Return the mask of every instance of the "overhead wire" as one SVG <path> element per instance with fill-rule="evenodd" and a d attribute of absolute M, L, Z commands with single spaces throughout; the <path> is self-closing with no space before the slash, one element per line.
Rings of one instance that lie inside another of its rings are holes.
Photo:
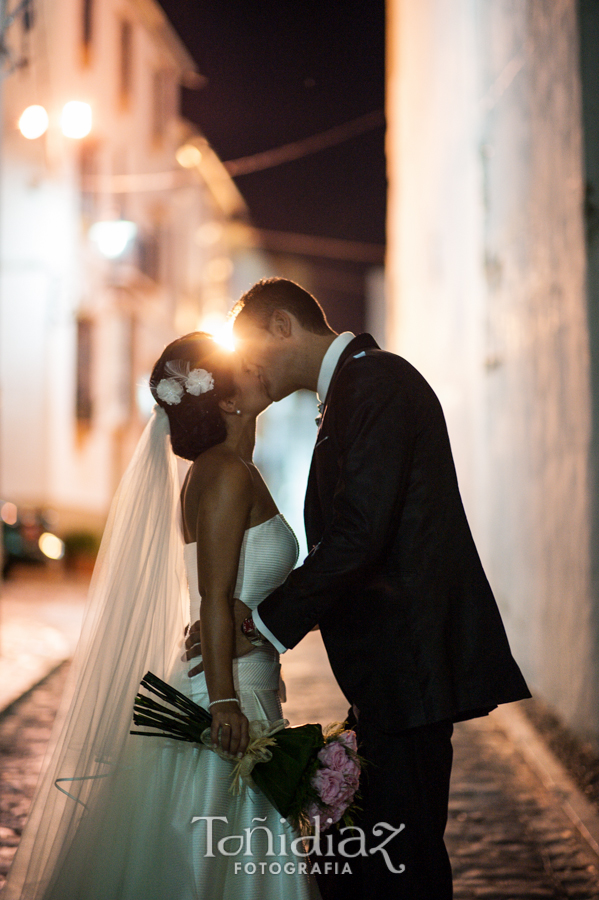
<path fill-rule="evenodd" d="M 372 130 L 385 124 L 384 110 L 376 110 L 306 138 L 291 142 L 269 150 L 223 162 L 224 166 L 232 177 L 244 175 L 274 167 L 284 163 L 296 160 L 344 142 L 354 137 Z"/>

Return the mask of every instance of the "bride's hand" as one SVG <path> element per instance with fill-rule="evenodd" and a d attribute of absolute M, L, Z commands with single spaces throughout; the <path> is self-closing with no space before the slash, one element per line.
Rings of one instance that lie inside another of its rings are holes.
<path fill-rule="evenodd" d="M 214 748 L 220 744 L 223 750 L 233 756 L 242 757 L 249 743 L 248 720 L 236 702 L 228 702 L 215 705 L 210 710 L 213 717 L 211 728 L 211 737 Z"/>
<path fill-rule="evenodd" d="M 235 599 L 233 609 L 235 625 L 235 657 L 239 657 L 243 656 L 251 651 L 255 648 L 241 632 L 241 624 L 246 617 L 252 612 L 242 601 Z M 200 620 L 195 621 L 186 632 L 187 636 L 185 641 L 186 651 L 184 657 L 187 661 L 201 656 Z M 192 677 L 203 671 L 203 663 L 199 663 L 188 672 L 188 677 Z"/>

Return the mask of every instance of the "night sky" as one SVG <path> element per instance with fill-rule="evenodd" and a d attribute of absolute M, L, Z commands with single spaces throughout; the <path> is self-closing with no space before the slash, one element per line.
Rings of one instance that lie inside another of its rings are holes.
<path fill-rule="evenodd" d="M 162 6 L 208 82 L 198 91 L 183 90 L 182 114 L 198 125 L 223 161 L 233 160 L 314 135 L 370 112 L 384 109 L 384 0 L 235 0 L 162 0 Z M 385 237 L 385 192 L 384 125 L 301 159 L 263 171 L 237 177 L 235 181 L 249 206 L 253 223 L 261 228 L 382 244 Z"/>

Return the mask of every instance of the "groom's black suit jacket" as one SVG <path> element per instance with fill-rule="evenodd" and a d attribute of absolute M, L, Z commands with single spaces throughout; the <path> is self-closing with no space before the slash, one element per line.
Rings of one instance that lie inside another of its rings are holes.
<path fill-rule="evenodd" d="M 456 720 L 479 715 L 503 703 L 531 696 L 511 653 L 500 615 L 474 544 L 461 500 L 445 421 L 438 399 L 424 378 L 403 358 L 381 350 L 368 334 L 353 339 L 339 360 L 328 391 L 313 456 L 305 501 L 305 521 L 310 555 L 258 608 L 263 622 L 287 648 L 292 648 L 318 622 L 334 674 L 348 700 L 359 708 L 360 717 L 388 732 L 448 719 Z"/>

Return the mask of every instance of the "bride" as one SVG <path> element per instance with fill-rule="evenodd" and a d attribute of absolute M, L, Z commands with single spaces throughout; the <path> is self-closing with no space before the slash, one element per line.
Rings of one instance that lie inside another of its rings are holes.
<path fill-rule="evenodd" d="M 248 719 L 281 719 L 279 655 L 270 644 L 256 647 L 247 642 L 245 655 L 234 659 L 237 624 L 284 579 L 297 561 L 297 540 L 281 515 L 252 460 L 257 416 L 270 404 L 258 378 L 243 367 L 237 355 L 223 352 L 209 335 L 194 332 L 169 344 L 153 369 L 150 385 L 157 404 L 112 504 L 92 582 L 82 632 L 26 828 L 5 887 L 4 900 L 203 900 L 216 899 L 320 898 L 295 833 L 260 792 L 246 788 L 236 797 L 229 792 L 232 760 L 244 753 L 248 742 Z M 130 735 L 133 702 L 141 679 L 148 669 L 212 712 L 211 739 L 230 760 L 201 747 L 164 738 Z M 202 662 L 188 663 L 182 632 L 188 621 L 201 620 Z M 175 454 L 192 461 L 179 498 Z"/>

